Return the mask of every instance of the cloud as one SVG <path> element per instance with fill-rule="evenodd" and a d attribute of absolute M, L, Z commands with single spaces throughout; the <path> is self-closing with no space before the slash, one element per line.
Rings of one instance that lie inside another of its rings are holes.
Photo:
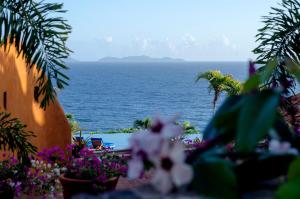
<path fill-rule="evenodd" d="M 192 34 L 186 33 L 182 38 L 183 42 L 187 45 L 195 45 L 196 43 L 196 39 Z"/>
<path fill-rule="evenodd" d="M 226 46 L 231 46 L 231 43 L 229 38 L 225 35 L 223 35 L 223 44 Z"/>
<path fill-rule="evenodd" d="M 117 40 L 111 36 L 103 37 L 101 39 L 102 45 L 99 45 L 99 50 L 95 51 L 98 53 L 98 57 L 113 56 L 121 57 L 137 55 L 145 55 L 155 57 L 170 57 L 183 58 L 187 60 L 219 60 L 224 61 L 229 60 L 239 60 L 243 59 L 247 60 L 250 54 L 235 43 L 235 40 L 233 40 L 224 34 L 211 35 L 209 39 L 205 39 L 199 35 L 195 35 L 188 33 L 183 34 L 175 37 L 167 37 L 156 39 L 149 37 L 135 36 L 129 43 Z"/>
<path fill-rule="evenodd" d="M 142 46 L 141 46 L 143 50 L 146 50 L 147 49 L 149 45 L 149 41 L 147 39 L 143 39 L 142 42 Z"/>
<path fill-rule="evenodd" d="M 111 36 L 106 36 L 108 37 L 104 37 L 103 40 L 107 43 L 112 43 L 113 41 L 113 37 Z"/>

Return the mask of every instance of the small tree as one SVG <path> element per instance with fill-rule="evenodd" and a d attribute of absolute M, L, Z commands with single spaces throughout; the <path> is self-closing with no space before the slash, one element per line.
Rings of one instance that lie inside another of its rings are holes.
<path fill-rule="evenodd" d="M 209 92 L 214 91 L 213 108 L 214 111 L 215 109 L 216 103 L 222 93 L 224 92 L 229 96 L 236 95 L 240 93 L 241 89 L 241 83 L 233 78 L 232 75 L 227 75 L 229 74 L 224 75 L 219 71 L 215 71 L 211 70 L 203 73 L 199 73 L 196 78 L 197 83 L 200 79 L 204 79 L 208 80 L 209 84 Z"/>

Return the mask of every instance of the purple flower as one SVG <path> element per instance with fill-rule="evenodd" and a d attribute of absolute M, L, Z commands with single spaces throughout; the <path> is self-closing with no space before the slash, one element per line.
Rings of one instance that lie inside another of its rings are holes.
<path fill-rule="evenodd" d="M 250 61 L 249 62 L 249 66 L 248 71 L 249 73 L 249 77 L 255 74 L 256 72 L 256 70 L 254 62 Z"/>
<path fill-rule="evenodd" d="M 294 128 L 295 133 L 299 136 L 300 136 L 300 125 L 296 125 Z"/>

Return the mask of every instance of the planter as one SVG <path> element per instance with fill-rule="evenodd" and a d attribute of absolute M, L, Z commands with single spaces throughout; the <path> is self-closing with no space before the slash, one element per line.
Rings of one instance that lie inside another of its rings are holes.
<path fill-rule="evenodd" d="M 0 189 L 0 198 L 3 199 L 1 198 L 6 199 L 13 199 L 14 197 L 14 192 L 12 190 L 2 191 Z"/>
<path fill-rule="evenodd" d="M 94 185 L 93 181 L 91 180 L 83 180 L 70 178 L 66 177 L 64 174 L 60 176 L 60 181 L 62 185 L 63 189 L 63 193 L 64 199 L 70 199 L 74 196 L 81 193 L 85 193 L 94 195 L 100 193 L 110 191 L 116 190 L 115 189 L 118 181 L 118 177 L 113 178 L 102 184 L 99 184 L 99 186 L 103 189 L 99 190 L 96 190 L 93 185 Z"/>

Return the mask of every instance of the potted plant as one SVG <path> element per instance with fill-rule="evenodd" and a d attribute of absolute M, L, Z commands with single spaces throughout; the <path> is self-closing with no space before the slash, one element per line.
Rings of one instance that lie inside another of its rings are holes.
<path fill-rule="evenodd" d="M 79 159 L 72 156 L 69 160 L 66 165 L 66 169 L 65 173 L 61 175 L 60 179 L 63 189 L 64 198 L 68 199 L 75 195 L 79 193 L 85 193 L 94 194 L 114 190 L 117 184 L 120 175 L 125 175 L 127 169 L 125 160 L 116 155 L 112 155 L 108 153 L 102 153 L 100 157 L 90 151 L 86 147 L 79 152 Z"/>
<path fill-rule="evenodd" d="M 100 154 L 96 154 L 87 148 L 82 148 L 76 156 L 72 155 L 74 145 L 70 145 L 65 151 L 56 147 L 52 149 L 45 150 L 38 154 L 42 159 L 44 161 L 51 163 L 51 164 L 56 163 L 61 169 L 62 174 L 59 178 L 63 189 L 63 194 L 65 199 L 69 199 L 73 196 L 80 193 L 84 193 L 95 194 L 114 190 L 117 184 L 119 176 L 126 174 L 127 170 L 127 164 L 124 158 L 114 154 L 112 154 L 107 151 L 105 151 Z"/>

